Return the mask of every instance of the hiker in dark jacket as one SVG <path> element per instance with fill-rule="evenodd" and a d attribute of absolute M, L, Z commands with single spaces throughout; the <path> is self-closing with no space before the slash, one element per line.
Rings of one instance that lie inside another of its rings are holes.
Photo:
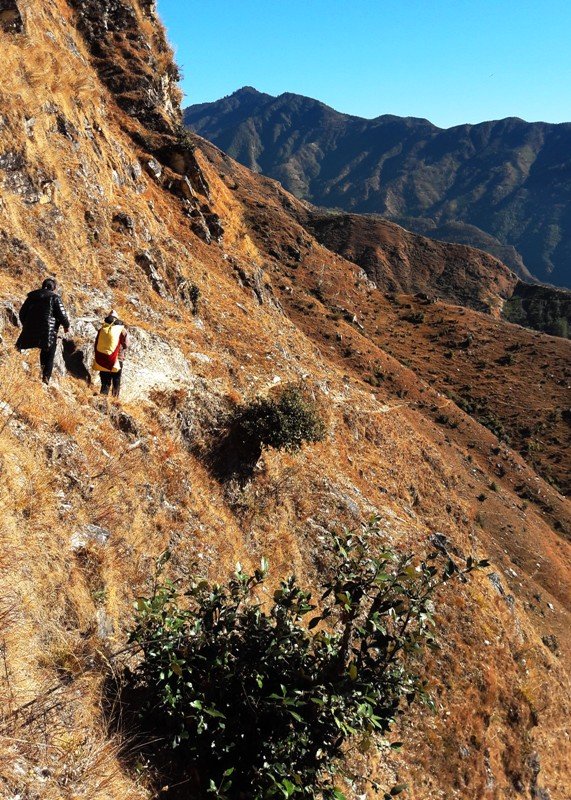
<path fill-rule="evenodd" d="M 30 292 L 20 310 L 19 315 L 23 328 L 16 344 L 17 350 L 25 350 L 33 348 L 39 348 L 43 382 L 48 384 L 51 378 L 56 350 L 58 328 L 62 325 L 66 334 L 69 330 L 70 323 L 61 299 L 57 292 L 57 285 L 54 279 L 50 278 L 43 281 L 41 289 Z"/>

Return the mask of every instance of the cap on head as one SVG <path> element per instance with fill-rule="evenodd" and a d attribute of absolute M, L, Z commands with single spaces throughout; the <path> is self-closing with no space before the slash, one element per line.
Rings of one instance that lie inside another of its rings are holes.
<path fill-rule="evenodd" d="M 116 310 L 114 309 L 112 309 L 109 313 L 109 315 L 107 316 L 111 317 L 118 318 L 118 314 Z"/>
<path fill-rule="evenodd" d="M 52 278 L 48 278 L 43 281 L 42 285 L 42 289 L 50 291 L 55 291 L 57 287 L 57 285 L 56 280 Z"/>

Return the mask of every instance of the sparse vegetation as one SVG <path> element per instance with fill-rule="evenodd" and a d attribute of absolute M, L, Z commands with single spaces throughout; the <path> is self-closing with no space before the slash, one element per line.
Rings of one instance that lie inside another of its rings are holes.
<path fill-rule="evenodd" d="M 514 364 L 515 360 L 512 352 L 505 354 L 497 359 L 497 363 L 501 366 L 510 366 Z"/>
<path fill-rule="evenodd" d="M 402 316 L 402 320 L 409 322 L 415 325 L 420 324 L 424 322 L 425 316 L 424 312 L 421 311 L 417 312 L 411 312 Z"/>
<path fill-rule="evenodd" d="M 382 385 L 385 379 L 385 373 L 380 365 L 375 365 L 372 370 L 372 374 L 365 376 L 364 380 L 369 384 L 374 387 L 378 387 Z"/>
<path fill-rule="evenodd" d="M 386 550 L 375 521 L 363 530 L 331 537 L 330 558 L 318 607 L 292 576 L 281 582 L 267 608 L 263 592 L 267 579 L 266 561 L 250 576 L 238 565 L 234 577 L 224 586 L 193 578 L 187 585 L 159 578 L 150 596 L 139 600 L 130 641 L 141 649 L 141 659 L 135 670 L 127 674 L 121 703 L 152 744 L 145 748 L 149 768 L 159 779 L 166 773 L 174 784 L 183 781 L 196 797 L 241 798 L 344 798 L 337 775 L 352 776 L 342 767 L 346 742 L 357 740 L 362 753 L 379 746 L 398 715 L 418 697 L 428 700 L 424 681 L 417 675 L 422 648 L 435 645 L 433 607 L 435 590 L 451 578 L 488 564 L 469 558 L 461 571 L 452 560 L 432 552 L 424 560 Z M 384 791 L 385 799 L 401 793 L 403 785 Z"/>

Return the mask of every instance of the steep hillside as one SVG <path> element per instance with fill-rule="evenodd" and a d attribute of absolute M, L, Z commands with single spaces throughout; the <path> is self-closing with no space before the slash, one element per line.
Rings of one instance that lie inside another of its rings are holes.
<path fill-rule="evenodd" d="M 454 372 L 435 342 L 433 386 L 427 378 L 429 359 L 415 354 L 417 323 L 400 318 L 417 312 L 418 298 L 386 297 L 360 267 L 323 246 L 311 232 L 317 213 L 272 182 L 253 174 L 198 137 L 184 135 L 177 103 L 176 71 L 152 1 L 146 0 L 18 0 L 4 5 L 16 15 L 0 36 L 4 65 L 0 96 L 0 657 L 0 797 L 37 799 L 134 800 L 158 796 L 132 743 L 110 732 L 104 710 L 104 680 L 138 658 L 125 644 L 135 599 L 153 584 L 157 556 L 170 546 L 169 576 L 187 581 L 190 574 L 225 580 L 238 560 L 249 569 L 267 554 L 274 583 L 294 569 L 301 585 L 318 589 L 326 543 L 342 526 L 357 527 L 375 513 L 388 544 L 425 553 L 435 539 L 452 552 L 491 557 L 492 566 L 439 598 L 437 618 L 441 647 L 424 662 L 437 712 L 417 707 L 398 724 L 403 751 L 354 757 L 366 776 L 377 776 L 384 786 L 407 781 L 411 800 L 439 797 L 471 800 L 528 797 L 566 800 L 571 782 L 569 741 L 564 737 L 569 715 L 569 571 L 571 511 L 567 500 L 534 469 L 545 471 L 540 450 L 528 461 L 440 390 Z M 72 335 L 88 367 L 95 327 L 112 306 L 118 309 L 132 336 L 121 403 L 106 400 L 59 361 L 58 381 L 46 388 L 38 379 L 37 352 L 17 353 L 17 310 L 25 294 L 50 273 L 58 277 L 72 321 Z M 327 425 L 327 439 L 294 455 L 267 449 L 247 481 L 224 480 L 211 469 L 212 446 L 235 405 L 300 380 L 321 408 Z M 518 421 L 544 419 L 547 401 L 559 404 L 569 343 L 440 302 L 418 323 L 426 341 L 430 314 L 458 338 L 466 327 L 482 336 L 482 360 L 497 357 L 496 340 L 535 348 L 518 401 Z M 488 395 L 495 408 L 513 399 L 505 376 L 517 376 L 510 363 L 497 367 L 485 361 Z M 376 796 L 365 779 L 343 787 L 347 797 Z M 165 778 L 160 797 L 173 798 L 185 791 Z M 405 275 L 408 266 L 397 248 L 394 274 Z M 376 328 L 382 325 L 394 333 L 388 345 Z M 470 374 L 474 382 L 483 370 L 475 364 Z"/>
<path fill-rule="evenodd" d="M 350 263 L 337 259 L 306 236 L 316 230 L 321 237 L 330 225 L 336 250 L 335 228 L 342 223 L 383 246 L 383 274 L 407 275 L 412 260 L 443 270 L 460 255 L 456 246 L 438 253 L 439 245 L 412 235 L 395 225 L 366 217 L 327 216 L 289 196 L 276 182 L 260 180 L 216 149 L 196 140 L 244 206 L 249 237 L 267 254 L 264 269 L 245 282 L 262 301 L 265 275 L 274 273 L 273 288 L 298 325 L 346 369 L 352 367 L 366 384 L 385 389 L 388 380 L 397 396 L 410 393 L 410 381 L 402 388 L 393 365 L 386 362 L 386 354 L 395 355 L 402 364 L 449 396 L 444 400 L 435 398 L 435 407 L 430 407 L 426 397 L 421 398 L 420 407 L 428 406 L 432 418 L 441 423 L 442 409 L 463 410 L 507 441 L 544 474 L 567 486 L 570 462 L 566 445 L 569 437 L 568 398 L 571 374 L 569 368 L 570 342 L 529 331 L 457 305 L 445 304 L 422 292 L 412 295 L 379 289 L 374 271 L 356 266 L 353 250 Z M 459 248 L 464 273 L 477 275 L 487 257 L 468 248 Z M 485 297 L 484 290 L 474 278 L 472 282 Z M 480 274 L 485 288 L 489 273 Z M 367 230 L 367 224 L 373 225 L 373 236 Z M 514 277 L 500 265 L 508 279 Z M 455 419 L 447 427 L 457 428 Z M 343 231 L 342 240 L 350 237 Z"/>
<path fill-rule="evenodd" d="M 485 311 L 497 312 L 503 306 L 503 301 L 512 295 L 517 279 L 502 263 L 482 252 L 466 246 L 439 243 L 431 239 L 413 234 L 394 224 L 376 217 L 352 214 L 313 214 L 307 225 L 318 240 L 331 250 L 363 268 L 369 278 L 380 289 L 391 292 L 424 293 L 436 294 L 447 301 Z"/>
<path fill-rule="evenodd" d="M 571 288 L 571 229 L 569 216 L 571 177 L 568 154 L 571 144 L 571 124 L 527 123 L 517 117 L 442 130 L 426 120 L 385 115 L 369 120 L 339 113 L 314 99 L 288 93 L 275 98 L 247 87 L 217 102 L 188 107 L 185 112 L 185 124 L 250 168 L 280 181 L 288 191 L 321 206 L 362 213 L 375 213 L 437 239 L 476 246 L 501 259 L 524 280 L 530 280 L 530 272 L 541 281 Z"/>

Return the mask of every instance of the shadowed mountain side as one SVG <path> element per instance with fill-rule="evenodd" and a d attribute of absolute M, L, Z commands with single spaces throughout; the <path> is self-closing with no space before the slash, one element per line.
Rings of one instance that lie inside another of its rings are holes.
<path fill-rule="evenodd" d="M 322 244 L 362 267 L 377 287 L 389 292 L 424 293 L 435 294 L 451 302 L 484 311 L 498 311 L 504 298 L 510 297 L 518 279 L 500 262 L 483 252 L 470 247 L 442 243 L 409 232 L 394 224 L 373 216 L 314 213 L 308 216 L 307 226 Z"/>
<path fill-rule="evenodd" d="M 564 286 L 571 285 L 571 159 L 571 124 L 528 123 L 516 117 L 441 130 L 426 120 L 385 115 L 369 120 L 342 114 L 313 99 L 288 93 L 273 98 L 248 88 L 216 102 L 187 108 L 184 123 L 250 168 L 279 180 L 289 191 L 316 204 L 353 212 L 379 214 L 424 234 L 481 247 L 504 260 L 525 280 L 533 273 L 539 280 Z"/>
<path fill-rule="evenodd" d="M 503 316 L 511 322 L 564 338 L 571 338 L 571 292 L 540 285 L 532 285 L 518 281 L 512 296 L 505 304 L 502 312 Z"/>

